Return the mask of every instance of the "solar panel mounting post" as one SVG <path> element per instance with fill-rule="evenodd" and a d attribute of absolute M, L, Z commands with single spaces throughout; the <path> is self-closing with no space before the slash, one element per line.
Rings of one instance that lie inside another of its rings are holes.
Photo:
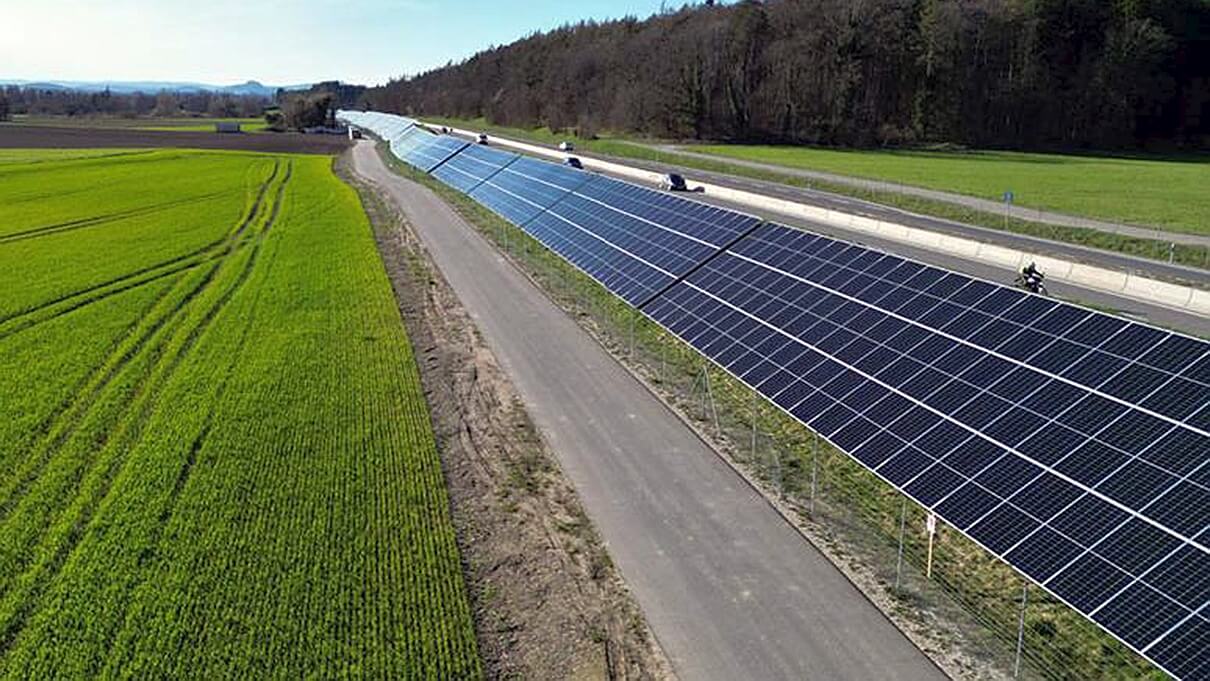
<path fill-rule="evenodd" d="M 666 376 L 666 350 L 665 335 L 661 329 L 658 342 L 660 357 L 660 382 L 665 383 L 667 379 Z"/>
<path fill-rule="evenodd" d="M 906 528 L 906 516 L 908 497 L 905 495 L 902 503 L 897 556 L 896 573 L 894 588 L 896 590 L 900 589 L 901 580 L 905 534 Z"/>
<path fill-rule="evenodd" d="M 637 313 L 633 306 L 630 310 L 629 329 L 629 350 L 628 355 L 633 361 L 635 353 L 636 316 L 637 318 Z"/>
<path fill-rule="evenodd" d="M 705 420 L 713 420 L 715 427 L 716 436 L 721 436 L 721 425 L 719 419 L 717 410 L 714 403 L 706 362 L 703 360 L 700 365 L 700 372 L 694 382 L 691 392 L 695 392 L 697 383 L 700 380 L 703 386 L 702 401 L 702 418 Z"/>
<path fill-rule="evenodd" d="M 1020 672 L 1020 668 L 1023 646 L 1023 635 L 1025 616 L 1028 600 L 1029 581 L 1026 581 L 1023 586 L 1020 613 L 1018 627 L 1018 633 L 1015 657 L 1013 678 L 1018 678 Z"/>
<path fill-rule="evenodd" d="M 809 505 L 809 513 L 814 513 L 817 484 L 818 461 L 819 455 L 819 433 L 812 431 L 813 438 L 812 449 L 812 466 L 810 490 Z"/>
<path fill-rule="evenodd" d="M 751 435 L 752 457 L 754 461 L 757 459 L 758 452 L 757 431 L 757 419 L 759 399 L 759 394 L 754 390 L 752 390 L 752 401 L 751 406 L 752 412 Z"/>

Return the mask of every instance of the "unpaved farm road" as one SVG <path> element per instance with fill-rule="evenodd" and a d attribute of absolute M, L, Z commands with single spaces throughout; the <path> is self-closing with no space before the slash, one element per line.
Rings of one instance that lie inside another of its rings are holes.
<path fill-rule="evenodd" d="M 405 214 L 518 389 L 531 414 L 575 486 L 676 671 L 682 679 L 944 679 L 944 675 L 835 568 L 655 398 L 434 193 L 387 170 L 370 141 L 360 141 L 353 151 L 355 171 L 380 186 Z"/>

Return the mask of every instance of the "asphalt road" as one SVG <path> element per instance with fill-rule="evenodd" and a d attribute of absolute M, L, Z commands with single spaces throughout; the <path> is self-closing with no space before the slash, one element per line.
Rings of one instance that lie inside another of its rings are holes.
<path fill-rule="evenodd" d="M 519 391 L 535 421 L 568 475 L 681 679 L 941 679 L 946 677 L 892 624 L 855 587 L 686 427 L 556 306 L 551 303 L 435 194 L 390 172 L 378 158 L 372 142 L 362 140 L 352 151 L 357 172 L 377 184 L 404 212 Z"/>
<path fill-rule="evenodd" d="M 878 190 L 919 197 L 967 207 L 998 215 L 1007 212 L 1014 218 L 1055 225 L 1093 229 L 1144 239 L 1157 239 L 1190 245 L 1210 246 L 1210 236 L 1167 231 L 1140 226 L 1093 219 L 1018 205 L 1006 206 L 999 201 L 885 181 L 878 181 L 824 172 L 692 151 L 692 147 L 664 144 L 652 146 L 658 150 L 716 162 L 722 162 L 769 172 L 836 183 L 863 189 L 874 187 Z"/>

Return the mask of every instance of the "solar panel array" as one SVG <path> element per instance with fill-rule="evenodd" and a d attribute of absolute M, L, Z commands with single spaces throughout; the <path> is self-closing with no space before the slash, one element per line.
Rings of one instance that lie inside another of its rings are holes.
<path fill-rule="evenodd" d="M 389 141 L 411 126 L 415 125 L 415 120 L 406 117 L 376 112 L 338 111 L 337 119 L 354 126 L 373 132 L 383 139 Z"/>
<path fill-rule="evenodd" d="M 426 172 L 430 172 L 463 149 L 468 143 L 457 138 L 445 135 L 426 135 L 418 140 L 417 144 L 408 151 L 405 157 L 406 161 Z"/>
<path fill-rule="evenodd" d="M 451 158 L 444 164 L 432 172 L 433 176 L 450 186 L 467 194 L 484 181 L 520 157 L 518 154 L 505 152 L 480 145 L 471 145 Z"/>
<path fill-rule="evenodd" d="M 434 174 L 509 220 L 888 482 L 1177 678 L 1210 678 L 1210 551 L 1210 343 L 928 265 L 570 168 L 471 145 L 447 160 Z"/>
<path fill-rule="evenodd" d="M 419 165 L 412 159 L 412 154 L 435 135 L 418 126 L 410 126 L 391 138 L 383 138 L 388 139 L 390 148 L 393 155 L 413 165 Z"/>
<path fill-rule="evenodd" d="M 692 274 L 646 308 L 645 313 L 905 493 L 1139 650 L 1207 642 L 1202 610 L 1210 593 L 1210 567 L 1203 539 L 1210 517 L 1207 434 L 1194 423 L 1206 407 L 1205 343 L 948 272 L 855 245 L 767 223 L 748 238 Z M 1171 389 L 1159 403 L 1169 414 L 1142 406 Z M 1204 666 L 1205 647 L 1191 660 Z"/>

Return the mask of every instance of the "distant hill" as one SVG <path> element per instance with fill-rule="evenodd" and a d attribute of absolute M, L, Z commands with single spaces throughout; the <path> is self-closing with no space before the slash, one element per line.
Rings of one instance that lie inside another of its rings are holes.
<path fill-rule="evenodd" d="M 177 92 L 207 92 L 238 95 L 253 95 L 265 97 L 273 97 L 279 87 L 288 91 L 309 89 L 310 84 L 301 84 L 281 86 L 263 84 L 254 80 L 232 85 L 218 85 L 190 82 L 160 81 L 37 81 L 0 79 L 0 86 L 15 85 L 23 87 L 50 90 L 73 90 L 87 92 L 99 92 L 107 89 L 114 93 L 127 94 L 136 92 L 153 93 L 165 90 Z"/>

